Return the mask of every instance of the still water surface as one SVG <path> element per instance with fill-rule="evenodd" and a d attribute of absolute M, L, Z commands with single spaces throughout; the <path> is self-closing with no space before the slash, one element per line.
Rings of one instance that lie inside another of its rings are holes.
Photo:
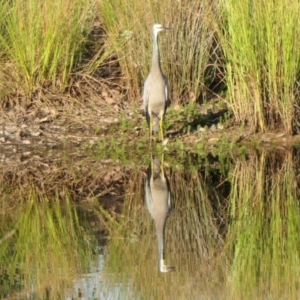
<path fill-rule="evenodd" d="M 13 187 L 7 185 L 7 177 L 3 176 L 1 184 L 0 255 L 0 299 L 226 299 L 299 299 L 300 251 L 299 185 L 300 163 L 298 148 L 289 150 L 251 151 L 245 155 L 224 154 L 224 156 L 166 155 L 149 156 L 147 164 L 142 163 L 131 169 L 124 187 L 125 193 L 121 213 L 103 210 L 102 198 L 76 203 L 58 180 L 55 187 L 61 197 L 41 201 L 36 192 L 35 182 L 23 186 L 26 191 L 21 200 L 15 199 L 18 205 L 12 205 Z M 60 191 L 64 190 L 63 202 Z M 128 168 L 123 162 L 121 168 Z"/>

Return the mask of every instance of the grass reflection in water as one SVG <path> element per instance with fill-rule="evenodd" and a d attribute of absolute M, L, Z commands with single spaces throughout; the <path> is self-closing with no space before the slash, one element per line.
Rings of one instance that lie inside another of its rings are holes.
<path fill-rule="evenodd" d="M 169 180 L 172 194 L 172 208 L 165 230 L 165 250 L 168 263 L 176 267 L 176 272 L 160 273 L 157 267 L 157 238 L 154 223 L 144 202 L 144 191 L 147 163 L 126 173 L 128 180 L 124 189 L 126 193 L 121 213 L 111 213 L 96 201 L 88 209 L 94 218 L 87 226 L 84 222 L 85 217 L 71 202 L 66 189 L 60 203 L 52 199 L 37 197 L 34 186 L 29 185 L 20 203 L 12 211 L 4 192 L 1 202 L 0 256 L 1 276 L 0 294 L 2 298 L 24 298 L 29 293 L 34 293 L 38 299 L 62 299 L 75 287 L 77 297 L 79 288 L 83 295 L 86 289 L 94 290 L 94 298 L 101 299 L 107 295 L 121 299 L 296 299 L 299 291 L 299 231 L 300 227 L 299 208 L 299 154 L 297 149 L 255 152 L 249 150 L 244 157 L 231 156 L 223 157 L 211 155 L 204 157 L 182 154 L 179 159 L 172 155 L 164 155 L 164 170 Z M 108 235 L 105 256 L 101 256 L 101 269 L 97 263 L 100 258 L 94 255 L 98 236 L 92 233 L 91 222 L 97 227 L 104 226 Z"/>

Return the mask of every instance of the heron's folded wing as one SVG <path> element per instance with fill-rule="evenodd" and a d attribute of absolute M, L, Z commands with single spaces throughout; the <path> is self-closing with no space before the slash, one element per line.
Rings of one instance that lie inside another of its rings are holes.
<path fill-rule="evenodd" d="M 143 101 L 143 106 L 146 113 L 147 111 L 147 109 L 149 101 L 149 97 L 150 91 L 149 82 L 148 78 L 147 78 L 144 84 L 143 91 L 143 97 L 142 95 Z"/>
<path fill-rule="evenodd" d="M 165 90 L 165 97 L 166 103 L 165 110 L 169 107 L 171 103 L 170 98 L 170 90 L 168 81 L 165 75 L 164 74 Z"/>

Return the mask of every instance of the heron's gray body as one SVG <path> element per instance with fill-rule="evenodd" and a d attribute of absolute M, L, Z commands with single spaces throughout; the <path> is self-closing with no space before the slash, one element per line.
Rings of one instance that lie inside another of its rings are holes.
<path fill-rule="evenodd" d="M 159 232 L 159 236 L 163 232 L 167 218 L 171 210 L 171 200 L 170 189 L 168 180 L 164 174 L 161 169 L 160 161 L 155 157 L 152 161 L 152 172 L 149 168 L 148 172 L 148 176 L 146 184 L 146 199 L 147 207 L 152 217 L 155 222 L 156 228 Z"/>
<path fill-rule="evenodd" d="M 168 82 L 166 77 L 163 73 L 161 69 L 158 42 L 158 32 L 167 29 L 159 24 L 154 24 L 153 29 L 153 47 L 152 60 L 150 72 L 144 84 L 143 95 L 143 103 L 145 111 L 147 122 L 150 126 L 151 134 L 158 131 L 160 124 L 161 126 L 161 132 L 163 136 L 162 127 L 162 121 L 167 109 L 167 105 L 169 97 L 169 87 Z"/>
<path fill-rule="evenodd" d="M 171 196 L 170 185 L 168 180 L 161 165 L 159 160 L 155 157 L 151 162 L 150 168 L 149 166 L 148 170 L 147 179 L 145 185 L 145 196 L 147 207 L 155 223 L 157 239 L 158 243 L 159 261 L 159 267 L 161 272 L 166 272 L 170 271 L 174 269 L 173 267 L 169 267 L 165 265 L 164 242 L 165 227 L 167 219 L 171 210 Z"/>

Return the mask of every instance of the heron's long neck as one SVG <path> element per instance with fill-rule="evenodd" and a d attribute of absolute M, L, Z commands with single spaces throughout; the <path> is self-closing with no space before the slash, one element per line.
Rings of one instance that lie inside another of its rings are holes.
<path fill-rule="evenodd" d="M 158 36 L 156 32 L 153 37 L 153 49 L 152 60 L 151 69 L 151 73 L 156 73 L 160 74 L 162 73 L 160 63 L 160 58 L 158 42 Z"/>

